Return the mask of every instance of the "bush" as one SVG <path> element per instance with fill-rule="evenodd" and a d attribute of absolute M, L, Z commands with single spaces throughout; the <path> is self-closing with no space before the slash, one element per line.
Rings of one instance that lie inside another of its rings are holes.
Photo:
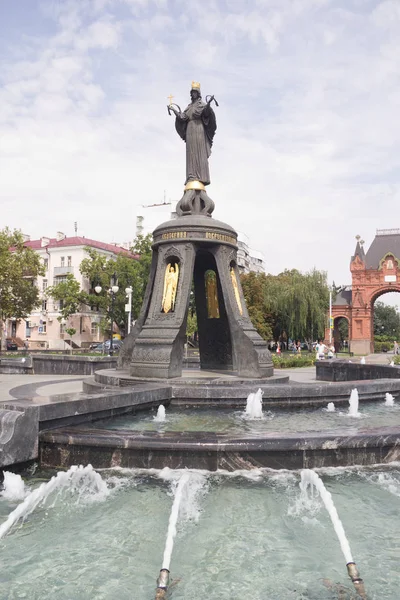
<path fill-rule="evenodd" d="M 378 353 L 385 352 L 393 350 L 393 342 L 389 341 L 374 341 L 374 353 Z"/>
<path fill-rule="evenodd" d="M 272 361 L 275 368 L 293 368 L 298 367 L 313 366 L 315 363 L 315 353 L 304 355 L 294 355 L 284 356 L 280 355 L 272 354 Z"/>

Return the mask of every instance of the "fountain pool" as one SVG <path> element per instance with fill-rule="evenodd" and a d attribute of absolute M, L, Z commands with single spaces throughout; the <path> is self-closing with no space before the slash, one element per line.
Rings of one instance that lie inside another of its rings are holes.
<path fill-rule="evenodd" d="M 161 566 L 176 482 L 185 472 L 191 474 L 183 495 L 171 565 L 171 598 L 175 600 L 195 598 L 249 600 L 329 600 L 335 598 L 355 598 L 355 592 L 347 575 L 341 550 L 328 515 L 318 494 L 314 493 L 307 500 L 300 491 L 300 472 L 257 470 L 235 473 L 164 470 L 156 472 L 110 470 L 100 473 L 108 489 L 82 479 L 82 487 L 62 487 L 31 513 L 23 524 L 16 525 L 0 542 L 1 557 L 0 586 L 3 598 L 23 598 L 91 600 L 147 600 L 154 598 L 155 580 Z M 397 600 L 400 581 L 398 569 L 398 514 L 400 499 L 400 464 L 389 467 L 328 469 L 319 473 L 332 497 L 364 580 L 369 600 Z M 18 504 L 0 496 L 0 525 Z M 51 474 L 42 473 L 25 482 L 32 489 L 38 488 Z M 333 584 L 339 584 L 348 590 L 348 594 L 341 596 Z"/>
<path fill-rule="evenodd" d="M 116 430 L 180 432 L 214 432 L 240 434 L 262 435 L 269 432 L 293 432 L 331 430 L 339 429 L 353 432 L 370 428 L 400 425 L 400 403 L 394 403 L 393 406 L 385 405 L 385 397 L 381 402 L 367 403 L 359 406 L 359 418 L 352 418 L 346 406 L 338 407 L 333 413 L 326 408 L 294 409 L 265 409 L 262 413 L 262 418 L 249 419 L 247 414 L 242 410 L 200 408 L 192 409 L 170 408 L 167 413 L 165 422 L 154 419 L 154 413 L 143 413 L 136 415 L 123 416 L 92 423 L 92 427 L 98 429 L 102 428 Z"/>

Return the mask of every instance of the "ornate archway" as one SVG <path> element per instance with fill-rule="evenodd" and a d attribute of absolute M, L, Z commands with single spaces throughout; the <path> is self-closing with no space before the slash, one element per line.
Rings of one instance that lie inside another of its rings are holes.
<path fill-rule="evenodd" d="M 357 354 L 367 354 L 373 351 L 373 308 L 375 300 L 380 296 L 388 292 L 400 292 L 400 233 L 400 229 L 377 230 L 376 235 L 366 254 L 363 246 L 364 242 L 360 240 L 358 235 L 355 253 L 351 258 L 350 267 L 352 278 L 352 285 L 341 289 L 334 300 L 332 307 L 332 318 L 345 317 L 349 322 L 349 338 L 351 351 Z"/>

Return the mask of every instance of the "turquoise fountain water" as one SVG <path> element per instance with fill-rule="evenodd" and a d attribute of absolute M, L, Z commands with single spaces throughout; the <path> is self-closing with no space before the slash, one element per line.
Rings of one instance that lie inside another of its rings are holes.
<path fill-rule="evenodd" d="M 352 598 L 351 581 L 345 576 L 341 549 L 319 493 L 309 494 L 305 503 L 300 487 L 301 473 L 260 470 L 233 473 L 186 471 L 104 471 L 101 475 L 86 467 L 87 477 L 68 477 L 69 483 L 50 489 L 42 474 L 25 482 L 32 494 L 41 488 L 41 501 L 35 509 L 14 523 L 0 542 L 1 569 L 0 586 L 4 598 L 20 598 L 92 600 L 148 600 L 154 596 L 156 576 L 163 562 L 163 548 L 179 481 L 186 472 L 190 477 L 183 486 L 170 565 L 172 579 L 170 589 L 172 600 L 193 598 L 249 600 L 330 600 L 334 598 Z M 329 469 L 318 472 L 326 488 L 332 495 L 348 539 L 362 569 L 369 598 L 373 600 L 397 600 L 400 581 L 398 569 L 398 514 L 400 498 L 400 467 L 396 464 L 390 468 L 358 469 Z M 0 523 L 6 522 L 9 515 L 26 501 L 12 501 L 1 496 L 0 501 Z"/>

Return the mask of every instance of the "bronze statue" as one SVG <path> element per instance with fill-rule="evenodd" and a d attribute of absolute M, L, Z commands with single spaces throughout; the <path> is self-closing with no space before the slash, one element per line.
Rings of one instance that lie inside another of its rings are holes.
<path fill-rule="evenodd" d="M 177 263 L 174 267 L 170 262 L 166 268 L 164 279 L 164 285 L 162 303 L 162 312 L 167 313 L 174 310 L 177 290 L 178 281 L 179 273 L 179 267 Z"/>
<path fill-rule="evenodd" d="M 205 285 L 207 305 L 207 315 L 209 319 L 214 318 L 220 318 L 218 297 L 217 280 L 215 271 L 211 270 L 207 270 L 205 274 Z"/>
<path fill-rule="evenodd" d="M 206 96 L 206 103 L 202 99 L 200 89 L 200 84 L 197 82 L 192 82 L 192 88 L 190 94 L 191 102 L 183 112 L 178 105 L 172 103 L 172 96 L 169 96 L 170 102 L 168 109 L 169 114 L 174 113 L 176 117 L 175 126 L 177 131 L 180 136 L 186 143 L 186 178 L 185 185 L 192 181 L 201 182 L 204 186 L 210 184 L 210 178 L 208 160 L 211 153 L 211 148 L 216 129 L 216 117 L 211 105 L 213 101 L 218 104 L 213 96 Z"/>

